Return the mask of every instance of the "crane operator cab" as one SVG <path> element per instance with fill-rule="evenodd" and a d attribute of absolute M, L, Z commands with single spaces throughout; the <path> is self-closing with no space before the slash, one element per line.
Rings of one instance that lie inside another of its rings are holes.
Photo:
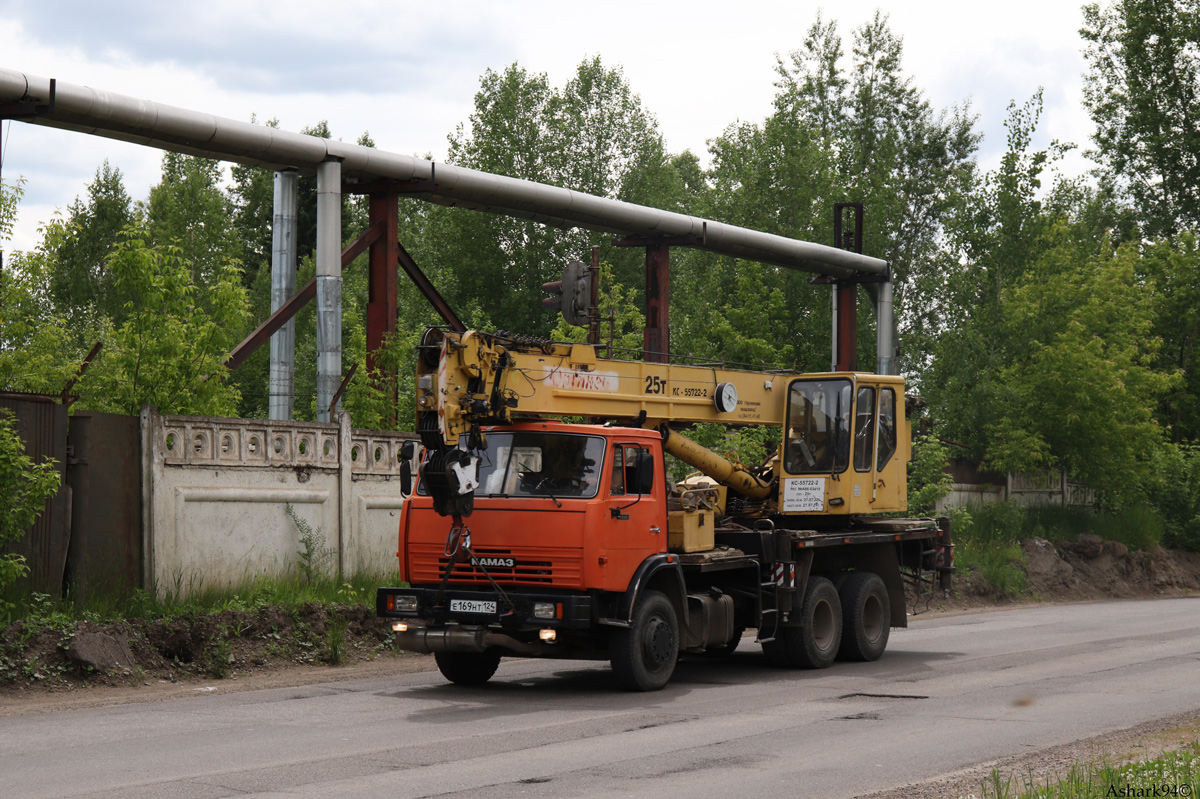
<path fill-rule="evenodd" d="M 831 374 L 801 377 L 790 382 L 783 454 L 780 510 L 786 513 L 820 513 L 853 514 L 902 511 L 906 509 L 905 471 L 909 453 L 899 451 L 908 439 L 897 428 L 903 420 L 896 409 L 903 396 L 902 378 L 859 374 Z"/>

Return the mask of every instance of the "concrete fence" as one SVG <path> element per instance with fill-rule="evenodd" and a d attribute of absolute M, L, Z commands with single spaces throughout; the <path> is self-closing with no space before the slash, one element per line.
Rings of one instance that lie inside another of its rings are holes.
<path fill-rule="evenodd" d="M 144 559 L 143 584 L 158 590 L 187 594 L 200 588 L 233 585 L 259 574 L 280 574 L 296 567 L 301 549 L 301 533 L 287 508 L 321 534 L 325 544 L 314 562 L 337 576 L 362 571 L 383 572 L 397 568 L 397 539 L 402 501 L 400 482 L 401 445 L 415 435 L 407 433 L 351 430 L 349 416 L 343 412 L 336 423 L 310 423 L 160 415 L 150 407 L 141 414 Z"/>
<path fill-rule="evenodd" d="M 1017 473 L 1004 475 L 980 471 L 974 463 L 954 459 L 947 468 L 953 479 L 949 494 L 937 504 L 937 511 L 941 513 L 955 507 L 1011 501 L 1023 505 L 1092 506 L 1096 500 L 1095 493 L 1084 484 L 1067 476 L 1063 471 L 1055 470 L 1034 474 Z"/>

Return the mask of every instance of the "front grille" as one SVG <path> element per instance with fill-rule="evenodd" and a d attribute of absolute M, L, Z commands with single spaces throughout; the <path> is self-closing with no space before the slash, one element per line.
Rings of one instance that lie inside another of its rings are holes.
<path fill-rule="evenodd" d="M 473 551 L 477 559 L 484 561 L 484 565 L 465 563 L 456 564 L 450 579 L 450 584 L 489 585 L 487 574 L 500 585 L 516 584 L 565 587 L 581 587 L 582 575 L 582 558 L 577 551 L 540 548 L 509 549 L 505 548 L 477 547 Z M 449 559 L 445 555 L 442 546 L 410 545 L 412 583 L 423 584 L 440 582 Z M 510 566 L 502 562 L 510 559 L 514 563 Z"/>

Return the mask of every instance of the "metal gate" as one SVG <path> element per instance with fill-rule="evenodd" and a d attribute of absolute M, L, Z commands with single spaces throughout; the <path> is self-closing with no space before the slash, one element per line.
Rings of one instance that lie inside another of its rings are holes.
<path fill-rule="evenodd" d="M 57 596 L 61 594 L 70 539 L 71 490 L 64 485 L 47 503 L 44 511 L 22 540 L 9 547 L 9 551 L 25 556 L 30 570 L 27 580 L 31 589 Z M 15 418 L 15 426 L 25 445 L 26 453 L 39 463 L 49 458 L 55 460 L 61 486 L 66 470 L 68 422 L 67 410 L 53 398 L 41 395 L 14 393 L 0 393 L 0 408 L 9 411 Z"/>

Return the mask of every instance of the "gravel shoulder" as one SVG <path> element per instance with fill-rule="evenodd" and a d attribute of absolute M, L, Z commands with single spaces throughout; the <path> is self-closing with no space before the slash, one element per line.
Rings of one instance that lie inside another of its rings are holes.
<path fill-rule="evenodd" d="M 1019 796 L 1030 779 L 1039 786 L 1054 781 L 1068 774 L 1073 765 L 1080 763 L 1101 762 L 1117 765 L 1153 759 L 1168 751 L 1182 748 L 1200 738 L 1200 709 L 1130 727 L 1126 729 L 1016 756 L 978 764 L 970 768 L 942 775 L 922 782 L 910 784 L 871 794 L 863 799 L 965 799 L 982 796 L 984 783 L 990 784 L 992 771 L 999 772 L 1001 783 L 1010 778 L 1010 794 Z"/>

